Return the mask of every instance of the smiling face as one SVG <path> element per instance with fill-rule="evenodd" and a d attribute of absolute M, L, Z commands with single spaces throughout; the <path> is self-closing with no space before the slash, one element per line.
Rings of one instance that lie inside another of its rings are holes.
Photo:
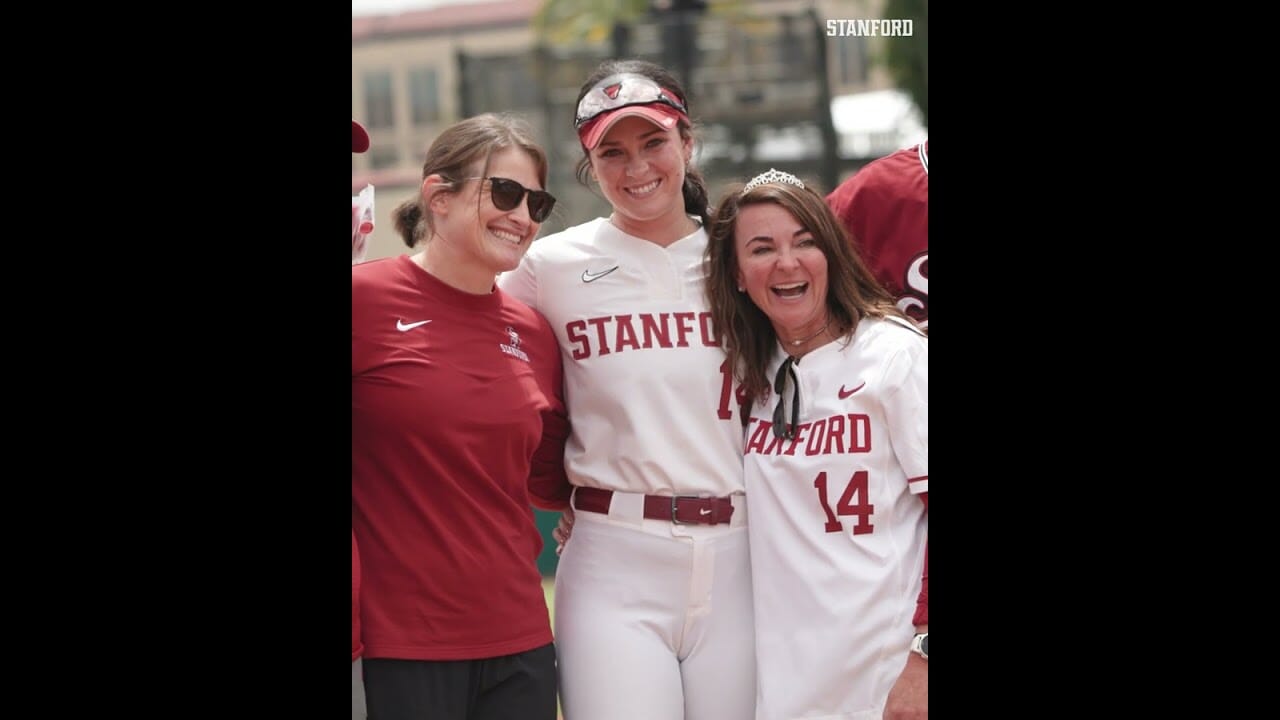
<path fill-rule="evenodd" d="M 828 262 L 813 233 L 803 227 L 789 211 L 774 202 L 746 205 L 741 209 L 734 226 L 734 246 L 736 257 L 738 283 L 769 319 L 778 337 L 784 341 L 810 337 L 821 331 L 827 322 Z"/>
<path fill-rule="evenodd" d="M 624 117 L 612 125 L 599 143 L 590 153 L 591 171 L 605 197 L 613 207 L 616 221 L 626 232 L 637 236 L 645 228 L 673 222 L 686 222 L 682 189 L 686 166 L 692 150 L 692 140 L 683 139 L 678 128 L 664 129 L 641 117 Z"/>
<path fill-rule="evenodd" d="M 515 269 L 541 227 L 529 217 L 527 192 L 513 209 L 503 211 L 492 202 L 491 183 L 485 179 L 469 179 L 464 181 L 459 178 L 458 193 L 438 193 L 432 197 L 431 208 L 436 217 L 435 226 L 438 237 L 430 244 L 449 254 L 447 264 L 453 264 L 455 269 L 486 279 L 480 284 L 491 283 L 495 274 Z M 511 179 L 528 189 L 543 190 L 535 162 L 527 153 L 517 148 L 506 148 L 490 156 L 487 170 L 481 164 L 473 168 L 463 177 L 485 176 Z"/>

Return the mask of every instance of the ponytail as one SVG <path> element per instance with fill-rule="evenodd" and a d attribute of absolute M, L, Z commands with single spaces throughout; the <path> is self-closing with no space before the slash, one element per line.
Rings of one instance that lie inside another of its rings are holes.
<path fill-rule="evenodd" d="M 700 172 L 691 165 L 687 165 L 685 173 L 685 177 L 682 187 L 682 191 L 686 213 L 698 217 L 704 228 L 709 228 L 710 221 L 708 193 L 705 181 Z"/>
<path fill-rule="evenodd" d="M 413 248 L 422 234 L 422 209 L 420 203 L 420 198 L 414 198 L 399 205 L 393 212 L 394 224 L 402 239 L 409 248 Z"/>

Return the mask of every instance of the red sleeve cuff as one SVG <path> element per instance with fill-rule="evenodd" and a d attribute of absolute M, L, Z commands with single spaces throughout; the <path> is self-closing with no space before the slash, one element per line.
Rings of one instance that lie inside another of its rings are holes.
<path fill-rule="evenodd" d="M 918 603 L 913 619 L 913 625 L 928 625 L 928 614 L 927 595 L 922 595 L 921 599 Z"/>

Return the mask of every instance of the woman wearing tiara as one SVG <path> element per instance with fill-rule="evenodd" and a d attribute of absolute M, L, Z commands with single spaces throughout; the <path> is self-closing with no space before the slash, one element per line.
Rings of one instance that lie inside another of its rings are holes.
<path fill-rule="evenodd" d="M 750 543 L 757 652 L 757 720 L 821 717 L 825 720 L 914 720 L 928 715 L 927 493 L 928 489 L 928 341 L 852 250 L 845 231 L 819 193 L 791 174 L 772 170 L 725 195 L 709 226 L 707 289 L 713 317 L 743 388 L 747 418 L 744 457 L 746 491 L 751 500 Z"/>

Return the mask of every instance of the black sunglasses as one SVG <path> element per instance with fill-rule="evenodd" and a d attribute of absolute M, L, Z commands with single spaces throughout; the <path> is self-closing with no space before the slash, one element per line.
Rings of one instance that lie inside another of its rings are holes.
<path fill-rule="evenodd" d="M 795 377 L 793 368 L 794 358 L 788 356 L 779 368 L 775 378 L 774 391 L 778 396 L 778 400 L 774 410 L 772 431 L 775 437 L 786 439 L 794 439 L 796 435 L 796 425 L 798 421 L 799 405 L 799 387 Z M 793 392 L 791 414 L 791 424 L 785 423 L 785 400 L 784 393 L 787 375 L 792 375 Z"/>
<path fill-rule="evenodd" d="M 542 223 L 548 218 L 556 202 L 556 198 L 547 191 L 528 189 L 518 182 L 510 179 L 498 177 L 469 177 L 461 180 L 486 180 L 490 183 L 491 195 L 494 206 L 503 211 L 509 211 L 515 209 L 527 192 L 528 196 L 527 204 L 531 220 L 537 223 Z"/>

